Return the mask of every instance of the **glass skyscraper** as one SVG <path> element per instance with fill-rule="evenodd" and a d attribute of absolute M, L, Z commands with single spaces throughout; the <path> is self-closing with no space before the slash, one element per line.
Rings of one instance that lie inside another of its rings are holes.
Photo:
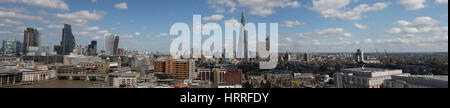
<path fill-rule="evenodd" d="M 15 55 L 16 49 L 16 41 L 14 40 L 3 40 L 3 42 L 2 51 L 5 56 L 11 56 Z"/>
<path fill-rule="evenodd" d="M 61 43 L 62 51 L 64 55 L 68 55 L 73 52 L 73 49 L 74 51 L 76 45 L 75 38 L 72 32 L 71 25 L 65 24 L 63 30 L 62 35 L 62 39 Z"/>
<path fill-rule="evenodd" d="M 120 37 L 119 36 L 115 36 L 114 39 L 114 45 L 113 50 L 115 51 L 113 51 L 115 56 L 119 55 L 119 45 Z"/>

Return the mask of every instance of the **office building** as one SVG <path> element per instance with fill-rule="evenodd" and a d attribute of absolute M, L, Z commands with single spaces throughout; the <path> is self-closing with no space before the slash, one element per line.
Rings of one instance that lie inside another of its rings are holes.
<path fill-rule="evenodd" d="M 228 85 L 238 85 L 242 84 L 243 75 L 243 71 L 241 69 L 233 68 L 228 68 L 227 70 L 226 68 L 225 79 L 225 84 Z"/>
<path fill-rule="evenodd" d="M 22 73 L 14 72 L 10 70 L 0 70 L 0 86 L 11 86 L 21 82 L 22 77 Z"/>
<path fill-rule="evenodd" d="M 341 73 L 336 73 L 334 77 L 335 82 L 335 86 L 339 88 L 382 88 L 383 82 L 386 80 L 392 79 L 393 74 L 394 75 L 402 75 L 404 71 L 400 70 L 383 69 L 373 68 L 352 68 L 348 69 L 344 69 Z"/>
<path fill-rule="evenodd" d="M 120 37 L 119 36 L 115 36 L 114 39 L 113 51 L 113 55 L 116 56 L 120 55 L 119 54 L 119 47 Z"/>
<path fill-rule="evenodd" d="M 396 75 L 392 76 L 392 79 L 384 81 L 383 86 L 383 88 L 448 88 L 448 75 L 415 75 L 406 74 L 402 75 Z"/>
<path fill-rule="evenodd" d="M 227 75 L 227 69 L 221 68 L 201 68 L 199 69 L 198 70 L 198 79 L 202 81 L 207 81 L 211 82 L 215 84 L 223 85 L 228 84 L 226 79 Z M 228 77 L 230 77 L 231 82 L 235 83 L 239 81 L 234 81 L 236 80 L 232 78 L 234 77 L 235 78 L 238 76 L 233 76 L 233 74 L 229 74 Z"/>
<path fill-rule="evenodd" d="M 12 56 L 16 55 L 17 47 L 16 48 L 17 43 L 16 40 L 3 40 L 2 47 L 2 52 L 4 56 Z"/>
<path fill-rule="evenodd" d="M 212 81 L 213 76 L 212 71 L 210 68 L 199 68 L 198 70 L 199 78 L 198 76 L 199 80 L 204 81 Z"/>
<path fill-rule="evenodd" d="M 213 75 L 213 82 L 216 84 L 222 85 L 225 84 L 225 77 L 226 69 L 220 68 L 214 68 L 212 69 Z"/>
<path fill-rule="evenodd" d="M 74 50 L 73 54 L 80 55 L 85 55 L 85 51 L 86 52 L 84 47 L 81 45 L 76 45 L 75 49 Z"/>
<path fill-rule="evenodd" d="M 62 46 L 60 45 L 55 45 L 54 48 L 54 52 L 58 53 L 56 54 L 59 55 L 63 55 L 63 53 Z"/>
<path fill-rule="evenodd" d="M 28 48 L 31 47 L 39 47 L 40 45 L 40 34 L 38 30 L 33 28 L 27 28 L 24 32 L 24 37 L 23 50 L 23 54 L 27 54 L 28 52 Z"/>
<path fill-rule="evenodd" d="M 16 41 L 16 46 L 15 55 L 19 56 L 22 55 L 23 55 L 23 43 L 19 41 Z"/>
<path fill-rule="evenodd" d="M 130 73 L 118 72 L 114 72 L 116 73 L 110 73 L 108 78 L 109 80 L 109 85 L 115 88 L 121 88 L 132 87 L 136 87 L 137 81 L 136 74 Z"/>
<path fill-rule="evenodd" d="M 28 47 L 28 53 L 27 53 L 23 55 L 30 56 L 47 56 L 48 50 L 49 52 L 49 47 L 47 46 L 40 46 L 38 47 Z"/>
<path fill-rule="evenodd" d="M 193 75 L 189 75 L 191 74 L 195 74 L 194 72 L 195 66 L 194 62 L 190 60 L 178 60 L 170 59 L 166 59 L 164 60 L 156 60 L 155 63 L 155 73 L 162 74 L 168 74 L 173 76 L 178 80 L 193 80 Z"/>
<path fill-rule="evenodd" d="M 98 55 L 97 52 L 97 44 L 98 44 L 96 40 L 92 40 L 94 41 L 91 41 L 90 45 L 88 45 L 87 51 L 87 55 L 91 56 L 95 56 Z"/>
<path fill-rule="evenodd" d="M 365 62 L 364 57 L 364 52 L 360 49 L 358 49 L 355 55 L 356 61 L 358 63 L 364 63 Z"/>
<path fill-rule="evenodd" d="M 56 79 L 56 70 L 33 70 L 25 69 L 21 69 L 18 71 L 22 72 L 22 81 L 20 82 L 25 83 L 30 83 L 44 81 L 49 80 Z"/>
<path fill-rule="evenodd" d="M 312 53 L 305 53 L 304 56 L 304 61 L 307 62 L 312 62 L 313 60 L 312 61 L 313 57 Z"/>
<path fill-rule="evenodd" d="M 104 48 L 105 52 L 105 55 L 112 56 L 117 55 L 118 51 L 119 44 L 120 38 L 119 36 L 111 35 L 107 35 L 109 36 L 105 36 L 105 44 L 104 42 L 105 46 L 104 44 L 105 50 Z"/>
<path fill-rule="evenodd" d="M 74 50 L 76 46 L 76 43 L 75 38 L 72 32 L 71 25 L 65 24 L 63 29 L 62 32 L 62 39 L 61 43 L 62 51 L 63 55 L 67 55 L 71 54 Z"/>

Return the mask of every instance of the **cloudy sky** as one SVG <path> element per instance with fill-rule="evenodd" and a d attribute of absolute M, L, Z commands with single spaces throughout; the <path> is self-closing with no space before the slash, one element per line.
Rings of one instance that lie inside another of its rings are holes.
<path fill-rule="evenodd" d="M 117 34 L 121 36 L 121 42 L 120 47 L 133 50 L 167 52 L 171 41 L 177 37 L 168 35 L 171 25 L 177 22 L 184 22 L 192 25 L 193 14 L 203 15 L 203 23 L 214 22 L 224 25 L 224 22 L 238 22 L 242 11 L 247 12 L 247 21 L 257 23 L 279 23 L 279 41 L 281 51 L 316 52 L 354 52 L 357 47 L 372 53 L 376 48 L 380 50 L 386 49 L 392 52 L 448 52 L 448 0 L 0 0 L 0 40 L 11 39 L 23 40 L 23 30 L 27 27 L 37 28 L 41 32 L 42 40 L 42 45 L 54 46 L 61 41 L 61 29 L 65 23 L 72 25 L 77 44 L 86 45 L 92 40 L 98 40 L 101 45 L 105 34 Z"/>

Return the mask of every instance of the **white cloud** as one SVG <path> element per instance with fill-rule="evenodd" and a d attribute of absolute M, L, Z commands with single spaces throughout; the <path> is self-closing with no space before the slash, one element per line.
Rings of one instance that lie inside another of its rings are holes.
<path fill-rule="evenodd" d="M 328 28 L 330 29 L 319 30 L 312 32 L 301 33 L 293 35 L 294 36 L 305 38 L 321 38 L 326 37 L 324 38 L 331 36 L 341 36 L 350 37 L 353 35 L 350 33 L 346 32 L 344 28 Z"/>
<path fill-rule="evenodd" d="M 23 36 L 23 33 L 18 32 L 6 31 L 0 31 L 0 35 L 3 36 Z"/>
<path fill-rule="evenodd" d="M 284 39 L 288 42 L 293 42 L 293 39 L 288 37 L 287 37 Z"/>
<path fill-rule="evenodd" d="M 62 21 L 61 22 L 61 23 L 65 23 L 72 24 L 76 26 L 84 26 L 90 21 L 98 21 L 103 20 L 103 19 L 106 14 L 106 12 L 105 11 L 101 11 L 97 12 L 97 11 L 90 12 L 87 10 L 82 10 L 80 11 L 71 13 L 57 14 L 54 16 L 57 18 Z"/>
<path fill-rule="evenodd" d="M 301 25 L 305 25 L 306 23 L 307 22 L 302 22 L 297 20 L 295 21 L 285 21 L 285 23 L 283 24 L 281 24 L 281 26 L 286 27 L 292 28 L 292 27 Z"/>
<path fill-rule="evenodd" d="M 370 44 L 374 42 L 372 39 L 368 38 L 366 39 L 365 39 L 362 41 L 366 44 Z"/>
<path fill-rule="evenodd" d="M 338 20 L 358 20 L 363 18 L 367 16 L 362 15 L 362 13 L 373 11 L 378 11 L 382 10 L 386 8 L 390 5 L 390 3 L 384 2 L 380 2 L 376 3 L 371 6 L 367 4 L 360 4 L 359 6 L 349 10 L 344 9 L 353 1 L 351 0 L 314 0 L 313 2 L 313 6 L 311 9 L 319 13 L 322 17 L 326 18 L 330 18 Z"/>
<path fill-rule="evenodd" d="M 227 10 L 223 7 L 219 6 L 220 5 L 224 5 L 229 7 L 231 8 L 227 11 L 230 13 L 232 13 L 236 10 L 236 6 L 237 6 L 235 2 L 232 0 L 208 0 L 208 5 L 209 3 L 210 7 L 215 8 L 217 13 L 222 13 L 226 11 Z"/>
<path fill-rule="evenodd" d="M 69 6 L 62 0 L 0 0 L 0 3 L 18 3 L 23 4 L 40 8 L 50 9 L 55 10 L 59 10 L 64 11 L 69 10 Z"/>
<path fill-rule="evenodd" d="M 233 24 L 240 23 L 237 19 L 233 17 L 234 18 L 228 19 L 230 20 L 225 20 L 224 23 L 232 23 Z"/>
<path fill-rule="evenodd" d="M 84 36 L 89 35 L 89 32 L 83 31 L 81 32 L 76 32 L 73 34 L 80 36 L 78 35 Z"/>
<path fill-rule="evenodd" d="M 321 45 L 320 41 L 316 40 L 313 40 L 313 43 L 311 44 L 316 45 Z"/>
<path fill-rule="evenodd" d="M 134 35 L 136 36 L 140 36 L 142 34 L 139 32 L 135 32 Z"/>
<path fill-rule="evenodd" d="M 355 27 L 361 30 L 367 30 L 371 28 L 365 25 L 362 25 L 357 23 L 353 24 L 355 25 Z"/>
<path fill-rule="evenodd" d="M 19 25 L 23 23 L 23 22 L 9 19 L 5 19 L 2 21 L 0 22 L 2 23 L 14 25 Z"/>
<path fill-rule="evenodd" d="M 52 25 L 47 25 L 46 28 L 53 29 L 61 29 L 65 26 L 61 25 L 57 25 L 51 24 Z"/>
<path fill-rule="evenodd" d="M 39 16 L 34 16 L 26 15 L 24 14 L 11 11 L 7 12 L 9 11 L 1 11 L 0 9 L 0 18 L 10 19 L 19 20 L 26 20 L 30 21 L 43 23 L 47 23 L 48 21 L 43 18 Z"/>
<path fill-rule="evenodd" d="M 399 0 L 399 3 L 403 5 L 406 10 L 417 10 L 427 7 L 425 3 L 426 3 L 427 0 Z"/>
<path fill-rule="evenodd" d="M 448 47 L 448 26 L 436 27 L 439 22 L 429 17 L 419 17 L 411 21 L 401 20 L 393 23 L 401 27 L 396 27 L 386 31 L 386 32 L 392 34 L 396 34 L 393 36 L 399 36 L 394 38 L 384 39 L 379 39 L 375 41 L 381 45 L 389 45 L 404 49 L 407 48 L 411 48 L 408 50 L 418 51 L 416 50 L 431 51 L 447 51 Z"/>
<path fill-rule="evenodd" d="M 226 12 L 233 13 L 236 9 L 239 6 L 250 9 L 250 13 L 251 15 L 255 15 L 263 17 L 276 13 L 275 9 L 273 8 L 285 8 L 289 7 L 292 8 L 296 8 L 300 7 L 300 3 L 298 1 L 294 0 L 208 0 L 208 5 L 209 3 L 210 7 L 215 8 L 217 13 L 221 13 Z M 229 9 L 228 10 L 224 7 L 228 7 Z"/>
<path fill-rule="evenodd" d="M 93 27 L 86 28 L 90 31 L 95 31 L 100 30 L 100 27 L 98 26 L 95 26 Z"/>
<path fill-rule="evenodd" d="M 224 17 L 225 16 L 221 15 L 215 14 L 217 15 L 207 16 L 202 19 L 205 21 L 219 21 L 223 19 Z"/>
<path fill-rule="evenodd" d="M 393 34 L 397 34 L 402 32 L 402 29 L 400 28 L 392 28 L 392 29 L 385 31 L 388 33 Z"/>
<path fill-rule="evenodd" d="M 4 7 L 0 7 L 0 11 L 12 12 L 21 13 L 28 13 L 28 12 L 25 8 L 11 7 L 6 8 Z"/>
<path fill-rule="evenodd" d="M 118 9 L 125 10 L 129 9 L 128 8 L 127 3 L 125 2 L 121 2 L 123 3 L 116 4 L 114 7 Z"/>
<path fill-rule="evenodd" d="M 255 15 L 263 17 L 276 13 L 277 12 L 273 9 L 276 8 L 288 8 L 286 7 L 296 8 L 300 7 L 300 3 L 298 1 L 292 0 L 237 0 L 241 6 L 251 9 L 249 13 L 252 15 Z"/>
<path fill-rule="evenodd" d="M 108 34 L 110 32 L 107 30 L 101 30 L 96 32 L 99 34 Z"/>
<path fill-rule="evenodd" d="M 435 2 L 438 4 L 448 4 L 448 0 L 436 0 Z"/>
<path fill-rule="evenodd" d="M 418 17 L 412 21 L 400 20 L 394 23 L 397 25 L 402 27 L 403 28 L 398 28 L 398 27 L 390 29 L 391 30 L 386 31 L 387 33 L 394 34 L 398 34 L 402 33 L 411 34 L 424 33 L 431 32 L 434 26 L 440 22 L 436 20 L 435 20 L 430 17 Z"/>

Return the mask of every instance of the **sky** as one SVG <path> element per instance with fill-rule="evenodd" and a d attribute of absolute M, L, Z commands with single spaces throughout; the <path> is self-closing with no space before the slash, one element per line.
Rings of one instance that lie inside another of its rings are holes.
<path fill-rule="evenodd" d="M 369 52 L 375 52 L 375 48 L 381 51 L 385 49 L 391 52 L 448 52 L 448 0 L 0 0 L 0 40 L 15 39 L 23 41 L 23 31 L 27 27 L 37 28 L 41 34 L 41 45 L 53 46 L 60 43 L 63 24 L 71 24 L 77 43 L 84 46 L 89 44 L 90 40 L 99 40 L 99 48 L 103 49 L 104 35 L 116 34 L 121 37 L 120 48 L 149 52 L 168 52 L 170 44 L 177 37 L 168 34 L 172 25 L 178 22 L 186 23 L 192 26 L 193 15 L 202 15 L 203 23 L 220 23 L 224 29 L 224 22 L 239 22 L 241 18 L 241 11 L 246 13 L 247 22 L 260 23 L 279 23 L 279 52 L 355 52 L 357 48 Z"/>

